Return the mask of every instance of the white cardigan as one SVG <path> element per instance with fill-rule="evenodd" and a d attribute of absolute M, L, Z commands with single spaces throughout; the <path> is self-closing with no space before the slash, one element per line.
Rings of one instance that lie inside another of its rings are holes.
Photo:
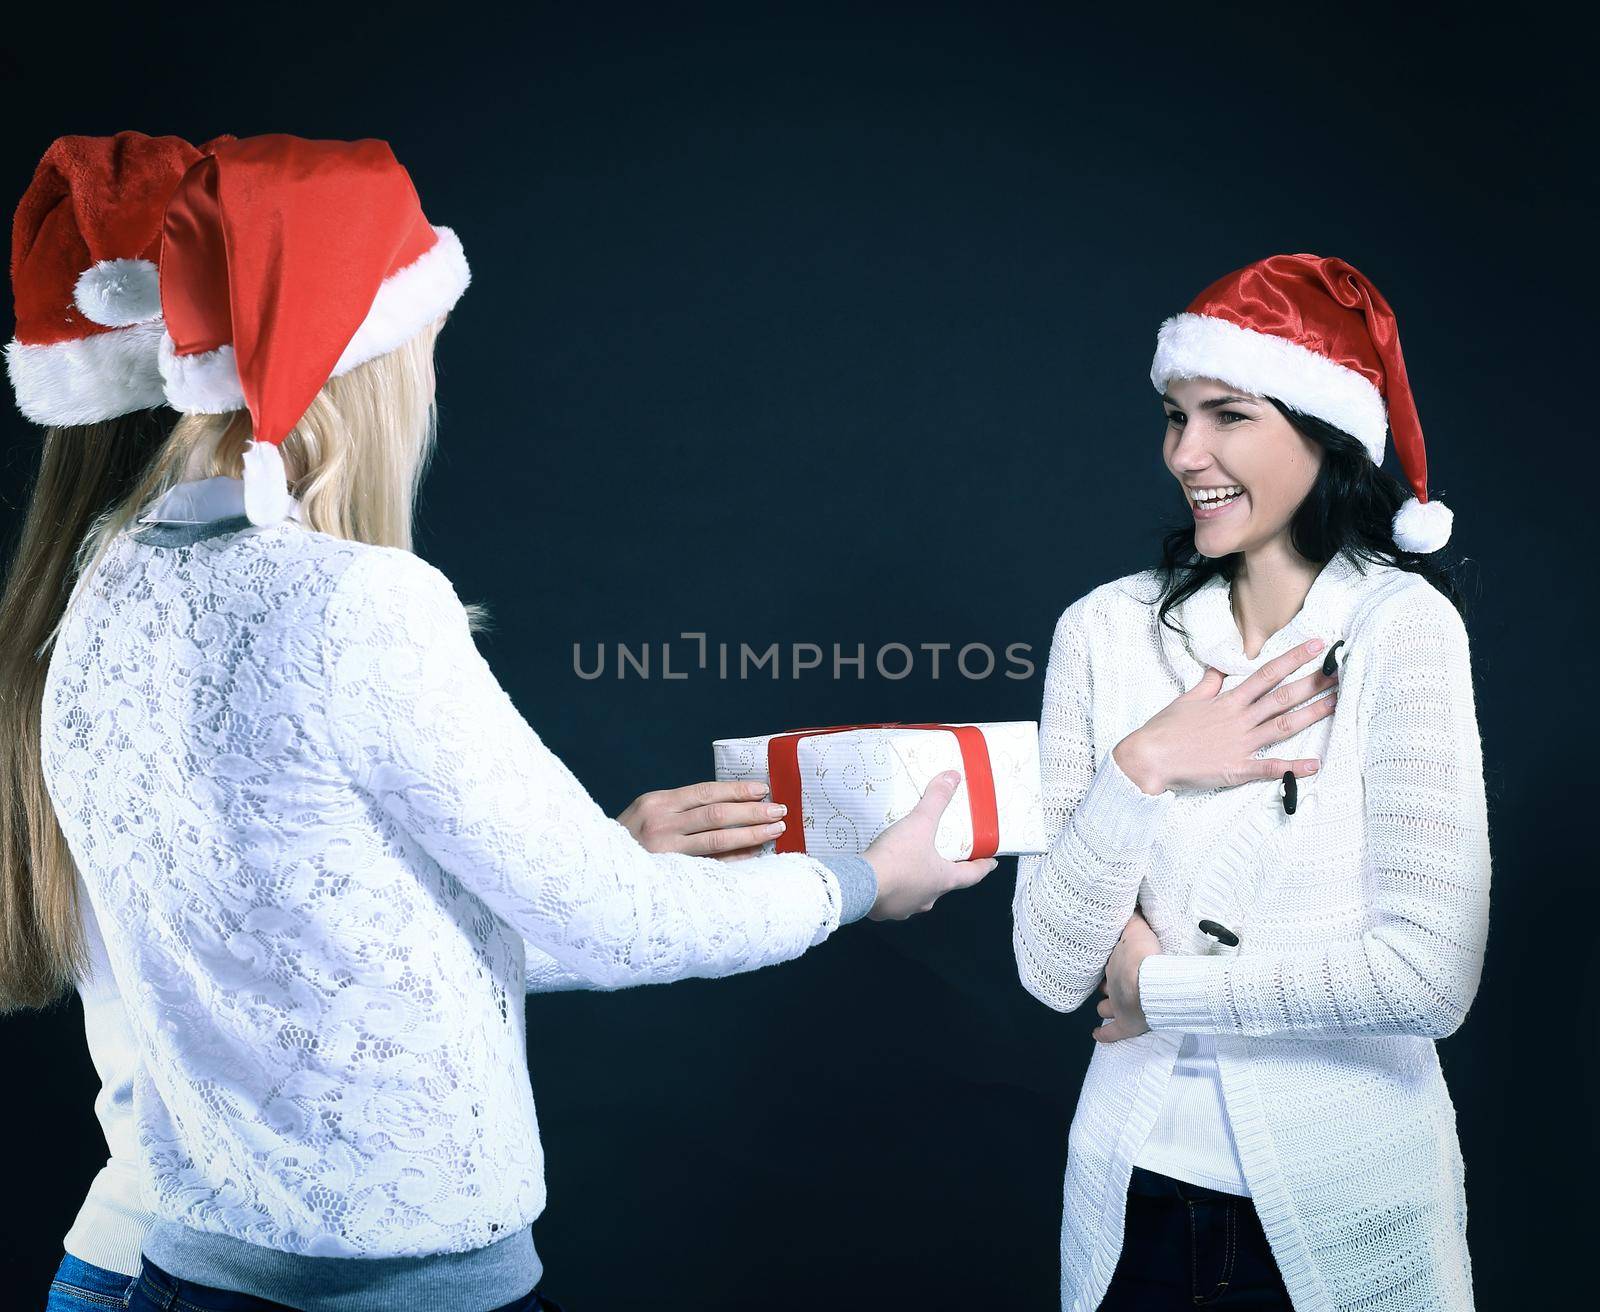
<path fill-rule="evenodd" d="M 545 1204 L 543 1163 L 526 1068 L 522 1004 L 525 988 L 610 987 L 747 970 L 794 957 L 836 929 L 844 906 L 839 876 L 828 865 L 798 853 L 726 862 L 646 851 L 597 805 L 516 710 L 473 643 L 460 602 L 445 575 L 409 552 L 343 541 L 287 521 L 164 551 L 121 536 L 74 600 L 51 655 L 42 711 L 42 759 L 49 792 L 106 939 L 107 958 L 143 1061 L 115 1078 L 131 1079 L 145 1204 L 158 1218 L 287 1253 L 373 1257 L 476 1251 L 529 1224 Z"/>
<path fill-rule="evenodd" d="M 1157 574 L 1148 570 L 1101 585 L 1069 607 L 1056 625 L 1046 676 L 1041 739 L 1050 851 L 1020 860 L 1014 905 L 1014 950 L 1023 984 L 1050 1007 L 1069 1012 L 1091 998 L 1136 899 L 1163 945 L 1139 975 L 1149 1034 L 1095 1048 L 1069 1135 L 1061 1247 L 1061 1302 L 1064 1312 L 1091 1312 L 1103 1297 L 1122 1247 L 1126 1191 L 1133 1162 L 1155 1122 L 1184 1033 L 1214 1034 L 1229 1118 L 1255 1205 L 1297 1312 L 1459 1312 L 1472 1306 L 1462 1162 L 1434 1042 L 1459 1027 L 1478 986 L 1486 937 L 1490 864 L 1486 802 L 1467 635 L 1454 606 L 1420 576 L 1339 555 L 1321 569 L 1298 615 L 1247 659 L 1222 578 L 1213 578 L 1168 617 L 1189 631 L 1189 642 L 1156 622 Z M 1298 809 L 1286 814 L 1277 780 L 1146 795 L 1118 768 L 1110 750 L 1214 666 L 1230 690 L 1261 665 L 1314 636 L 1337 648 L 1342 670 L 1337 710 L 1257 756 L 1321 758 L 1321 770 L 1298 781 Z M 1240 935 L 1237 951 L 1218 954 L 1196 923 L 1215 919 Z"/>

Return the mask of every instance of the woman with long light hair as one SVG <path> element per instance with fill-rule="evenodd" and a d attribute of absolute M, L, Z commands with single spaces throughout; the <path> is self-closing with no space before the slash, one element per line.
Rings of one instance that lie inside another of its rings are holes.
<path fill-rule="evenodd" d="M 176 413 L 166 406 L 158 360 L 162 328 L 156 264 L 166 201 L 188 167 L 215 146 L 128 131 L 105 137 L 62 136 L 46 150 L 15 213 L 11 265 L 17 331 L 5 354 L 19 411 L 43 430 L 27 512 L 9 553 L 15 562 L 0 598 L 0 682 L 11 694 L 0 701 L 0 753 L 6 784 L 0 795 L 0 1010 L 43 1006 L 74 986 L 83 1008 L 86 1038 L 101 1087 L 94 1105 L 108 1150 L 66 1235 L 49 1294 L 50 1312 L 79 1312 L 126 1300 L 139 1270 L 142 1241 L 154 1219 L 141 1203 L 132 1094 L 138 1055 L 89 899 L 70 870 L 40 772 L 38 725 L 46 663 L 70 585 L 106 538 L 106 520 L 144 485 L 169 483 L 179 468 L 226 469 L 228 450 L 213 419 L 189 423 L 163 455 Z M 618 818 L 648 850 L 743 856 L 782 829 L 781 810 L 742 784 L 711 782 L 641 794 Z M 332 380 L 317 429 L 361 414 L 360 388 L 381 406 L 412 408 L 411 392 L 432 386 L 427 377 L 426 338 L 402 347 L 403 355 Z M 346 530 L 396 544 L 410 540 L 403 505 L 391 523 L 351 523 Z M 410 446 L 388 454 L 408 467 L 430 448 L 431 435 L 404 426 L 381 428 Z M 531 987 L 557 984 L 548 959 L 532 953 Z M 468 625 L 483 626 L 483 608 L 471 606 Z M 150 468 L 159 454 L 167 473 Z"/>
<path fill-rule="evenodd" d="M 608 818 L 514 708 L 471 641 L 472 617 L 444 576 L 411 553 L 411 510 L 434 443 L 433 338 L 469 276 L 458 239 L 425 221 L 410 180 L 383 142 L 315 142 L 277 135 L 223 145 L 189 170 L 167 204 L 161 249 L 162 379 L 182 417 L 131 491 L 97 521 L 80 549 L 84 564 L 53 639 L 36 722 L 46 806 L 33 795 L 42 839 L 12 853 L 39 905 L 77 869 L 97 915 L 140 1058 L 134 1094 L 144 1195 L 155 1215 L 130 1307 L 342 1309 L 434 1305 L 474 1312 L 544 1307 L 529 1225 L 545 1206 L 542 1154 L 527 1075 L 522 999 L 525 988 L 610 987 L 743 971 L 792 958 L 859 916 L 903 918 L 988 872 L 995 862 L 946 863 L 932 849 L 934 825 L 958 782 L 947 775 L 861 858 L 755 857 L 735 863 L 643 848 L 625 824 Z"/>

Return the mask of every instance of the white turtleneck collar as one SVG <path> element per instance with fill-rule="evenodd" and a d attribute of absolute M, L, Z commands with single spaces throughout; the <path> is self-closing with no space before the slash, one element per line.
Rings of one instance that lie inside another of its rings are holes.
<path fill-rule="evenodd" d="M 205 523 L 246 514 L 243 479 L 225 476 L 211 478 L 185 481 L 170 488 L 160 500 L 139 519 L 139 523 Z M 300 500 L 291 496 L 288 519 L 301 520 Z"/>
<path fill-rule="evenodd" d="M 1392 566 L 1361 561 L 1341 551 L 1324 565 L 1313 582 L 1300 610 L 1285 626 L 1270 636 L 1254 659 L 1245 656 L 1243 639 L 1232 611 L 1228 580 L 1214 575 L 1199 590 L 1173 608 L 1170 618 L 1188 631 L 1188 651 L 1199 664 L 1213 666 L 1225 675 L 1250 674 L 1267 662 L 1315 636 L 1323 639 L 1329 646 L 1346 635 L 1346 627 L 1361 597 L 1394 572 Z M 1161 624 L 1163 639 L 1182 644 L 1177 635 Z"/>

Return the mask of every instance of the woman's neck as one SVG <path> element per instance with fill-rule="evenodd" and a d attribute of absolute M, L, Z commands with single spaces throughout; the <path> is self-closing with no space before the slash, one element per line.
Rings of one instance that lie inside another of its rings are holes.
<path fill-rule="evenodd" d="M 1232 586 L 1232 608 L 1235 622 L 1241 635 L 1245 657 L 1254 660 L 1270 637 L 1288 624 L 1300 610 L 1322 566 L 1299 555 L 1286 540 L 1278 539 L 1264 546 L 1244 553 Z"/>

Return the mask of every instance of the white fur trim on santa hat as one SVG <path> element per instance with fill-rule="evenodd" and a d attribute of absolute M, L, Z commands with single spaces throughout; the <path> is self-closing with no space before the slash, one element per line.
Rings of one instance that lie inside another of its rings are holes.
<path fill-rule="evenodd" d="M 161 406 L 165 401 L 157 357 L 163 324 L 155 321 L 52 344 L 24 344 L 13 339 L 6 347 L 6 364 L 19 409 L 33 423 L 48 426 L 70 426 L 99 422 L 140 410 Z"/>
<path fill-rule="evenodd" d="M 245 403 L 235 364 L 233 347 L 229 344 L 204 353 L 182 356 L 176 355 L 171 335 L 162 331 L 156 362 L 168 404 L 181 412 L 207 414 L 229 412 L 244 409 Z"/>
<path fill-rule="evenodd" d="M 376 357 L 398 347 L 453 307 L 470 282 L 470 271 L 459 239 L 449 227 L 435 226 L 437 242 L 413 262 L 388 277 L 380 286 L 369 312 L 336 363 L 331 376 L 339 376 Z M 158 365 L 165 384 L 167 401 L 184 413 L 219 413 L 246 408 L 231 344 L 190 356 L 177 356 L 170 336 L 162 335 Z"/>
<path fill-rule="evenodd" d="M 1162 323 L 1150 377 L 1157 391 L 1164 393 L 1170 380 L 1188 378 L 1213 378 L 1256 395 L 1273 397 L 1296 409 L 1326 421 L 1362 441 L 1374 463 L 1382 464 L 1387 430 L 1387 414 L 1381 393 L 1365 376 L 1317 352 L 1284 338 L 1248 329 L 1218 317 L 1183 312 Z"/>
<path fill-rule="evenodd" d="M 1425 503 L 1412 496 L 1405 501 L 1394 516 L 1392 527 L 1396 544 L 1408 552 L 1423 554 L 1440 550 L 1448 541 L 1452 532 L 1453 512 L 1440 501 L 1430 499 Z"/>
<path fill-rule="evenodd" d="M 448 227 L 434 227 L 437 243 L 411 264 L 392 274 L 380 287 L 372 307 L 333 370 L 335 377 L 401 345 L 455 305 L 470 283 L 470 271 L 458 236 Z"/>
<path fill-rule="evenodd" d="M 74 302 L 81 313 L 93 322 L 104 326 L 123 327 L 152 320 L 161 315 L 158 267 L 150 261 L 141 259 L 112 259 L 99 261 L 80 275 L 74 287 Z"/>

